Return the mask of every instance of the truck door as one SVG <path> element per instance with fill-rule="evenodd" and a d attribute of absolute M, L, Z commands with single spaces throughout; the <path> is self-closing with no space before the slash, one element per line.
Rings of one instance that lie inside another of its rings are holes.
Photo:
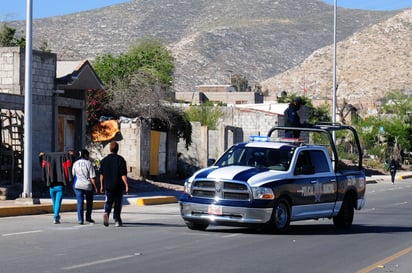
<path fill-rule="evenodd" d="M 304 150 L 299 153 L 295 167 L 294 173 L 295 183 L 293 197 L 293 205 L 292 218 L 297 219 L 310 216 L 315 217 L 326 217 L 331 215 L 333 210 L 336 199 L 337 184 L 335 174 L 333 171 L 331 163 L 328 157 L 323 150 Z"/>

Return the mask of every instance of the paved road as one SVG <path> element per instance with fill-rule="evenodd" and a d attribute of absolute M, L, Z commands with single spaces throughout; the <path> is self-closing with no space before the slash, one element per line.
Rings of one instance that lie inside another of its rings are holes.
<path fill-rule="evenodd" d="M 339 273 L 356 272 L 360 273 L 395 272 L 409 273 L 412 266 L 412 205 L 410 201 L 412 194 L 412 180 L 404 180 L 393 185 L 384 179 L 377 184 L 367 184 L 367 204 L 363 211 L 356 212 L 353 229 L 349 233 L 337 231 L 330 220 L 293 222 L 290 231 L 284 235 L 259 234 L 243 228 L 213 227 L 204 232 L 188 230 L 180 217 L 177 203 L 152 206 L 137 206 L 133 204 L 124 207 L 123 218 L 126 226 L 117 229 L 112 224 L 108 227 L 102 226 L 102 210 L 96 210 L 93 215 L 97 223 L 93 225 L 76 225 L 76 212 L 66 212 L 62 214 L 62 225 L 53 225 L 49 214 L 0 218 L 0 273 L 43 272 L 144 272 L 174 273 L 197 272 L 203 273 L 214 272 L 275 272 L 288 273 L 305 272 L 309 273 L 330 272 Z"/>

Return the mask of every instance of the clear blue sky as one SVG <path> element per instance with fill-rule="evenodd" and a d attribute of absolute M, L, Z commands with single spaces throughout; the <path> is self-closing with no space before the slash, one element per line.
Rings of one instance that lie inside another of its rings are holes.
<path fill-rule="evenodd" d="M 33 19 L 62 15 L 109 6 L 115 4 L 125 2 L 134 1 L 132 0 L 65 0 L 67 1 L 59 0 L 32 0 L 33 10 Z M 348 8 L 378 10 L 394 10 L 408 7 L 412 7 L 412 0 L 337 0 L 337 5 Z M 26 15 L 26 6 L 27 0 L 0 0 L 0 21 L 24 20 Z M 322 0 L 325 2 L 333 5 L 334 0 Z"/>
<path fill-rule="evenodd" d="M 85 11 L 89 10 L 113 5 L 115 4 L 133 1 L 123 0 L 32 0 L 33 16 L 34 19 L 69 14 L 81 11 Z M 0 0 L 0 21 L 24 20 L 26 16 L 26 6 L 27 0 Z"/>

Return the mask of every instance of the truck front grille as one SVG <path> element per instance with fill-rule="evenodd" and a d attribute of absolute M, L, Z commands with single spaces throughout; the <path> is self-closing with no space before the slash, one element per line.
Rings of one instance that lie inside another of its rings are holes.
<path fill-rule="evenodd" d="M 215 199 L 237 200 L 241 200 L 243 201 L 251 199 L 251 192 L 247 184 L 243 183 L 228 181 L 219 181 L 203 180 L 193 181 L 192 187 L 192 191 L 191 193 L 193 197 L 197 197 Z"/>

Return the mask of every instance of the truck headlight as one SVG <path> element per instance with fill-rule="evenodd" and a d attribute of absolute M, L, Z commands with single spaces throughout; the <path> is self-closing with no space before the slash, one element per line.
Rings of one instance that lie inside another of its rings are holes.
<path fill-rule="evenodd" d="M 252 188 L 253 194 L 253 198 L 256 199 L 263 199 L 272 200 L 276 197 L 275 196 L 271 188 L 259 187 L 255 187 L 257 188 Z"/>
<path fill-rule="evenodd" d="M 186 180 L 184 184 L 184 190 L 183 188 L 184 193 L 191 194 L 191 190 L 192 182 L 188 180 Z"/>

